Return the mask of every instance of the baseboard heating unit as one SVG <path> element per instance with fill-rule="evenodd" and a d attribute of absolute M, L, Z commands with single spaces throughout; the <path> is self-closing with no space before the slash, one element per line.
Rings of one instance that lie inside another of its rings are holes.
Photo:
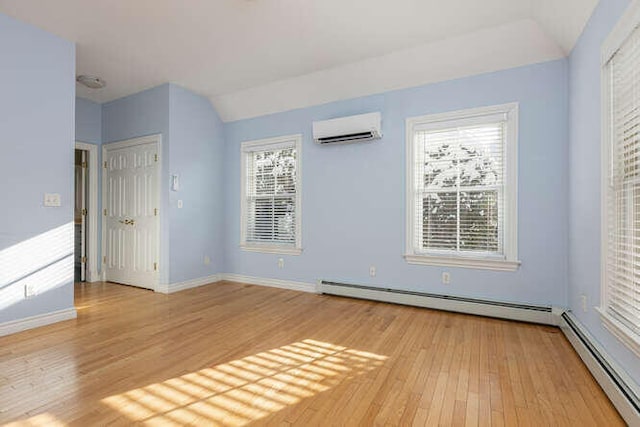
<path fill-rule="evenodd" d="M 320 281 L 318 288 L 319 292 L 325 294 L 371 300 L 464 313 L 513 320 L 558 326 L 559 315 L 563 312 L 550 306 L 538 306 L 462 297 L 451 296 L 368 286 L 333 282 L 329 281 Z"/>
<path fill-rule="evenodd" d="M 561 317 L 560 328 L 590 371 L 625 421 L 631 426 L 640 426 L 640 398 L 637 391 L 631 387 L 632 381 L 607 353 L 580 323 L 571 312 L 564 312 Z"/>

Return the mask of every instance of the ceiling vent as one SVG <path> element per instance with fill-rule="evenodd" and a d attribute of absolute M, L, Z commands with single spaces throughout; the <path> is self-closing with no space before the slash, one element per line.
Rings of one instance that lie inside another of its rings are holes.
<path fill-rule="evenodd" d="M 382 137 L 381 128 L 381 112 L 371 113 L 351 116 L 322 121 L 313 122 L 313 137 L 315 142 L 321 144 L 330 144 L 354 142 L 374 140 Z"/>

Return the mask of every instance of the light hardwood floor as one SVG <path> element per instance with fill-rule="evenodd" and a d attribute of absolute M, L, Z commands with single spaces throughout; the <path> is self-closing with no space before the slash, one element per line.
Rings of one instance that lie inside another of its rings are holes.
<path fill-rule="evenodd" d="M 106 283 L 75 285 L 78 319 L 0 338 L 0 423 L 35 426 L 76 425 L 80 426 L 144 424 L 153 425 L 491 425 L 545 425 L 610 426 L 625 425 L 558 328 L 400 306 L 223 282 L 168 295 Z"/>

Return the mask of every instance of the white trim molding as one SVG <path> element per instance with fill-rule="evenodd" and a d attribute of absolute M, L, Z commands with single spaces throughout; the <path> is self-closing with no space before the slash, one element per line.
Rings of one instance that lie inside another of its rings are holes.
<path fill-rule="evenodd" d="M 100 240 L 98 237 L 98 223 L 99 219 L 98 204 L 98 192 L 99 186 L 98 181 L 99 159 L 99 154 L 98 145 L 76 141 L 75 145 L 75 149 L 88 151 L 89 155 L 89 162 L 88 164 L 89 178 L 88 218 L 89 220 L 87 236 L 88 244 L 87 250 L 88 266 L 86 273 L 86 282 L 96 282 L 101 280 L 99 273 L 101 264 L 98 259 L 98 245 Z"/>
<path fill-rule="evenodd" d="M 610 60 L 623 43 L 628 38 L 638 25 L 640 22 L 640 0 L 632 0 L 623 14 L 613 29 L 602 44 L 601 51 L 601 66 L 604 67 Z"/>
<path fill-rule="evenodd" d="M 3 336 L 24 331 L 27 330 L 44 326 L 67 320 L 74 319 L 78 316 L 75 308 L 70 308 L 61 310 L 16 320 L 2 323 L 0 325 L 0 336 Z"/>
<path fill-rule="evenodd" d="M 561 316 L 560 328 L 598 383 L 622 417 L 630 426 L 640 426 L 640 410 L 638 409 L 640 393 L 634 382 L 580 322 L 571 312 L 566 312 Z"/>
<path fill-rule="evenodd" d="M 441 266 L 480 269 L 500 271 L 517 271 L 521 263 L 520 261 L 509 261 L 501 259 L 461 257 L 430 256 L 407 254 L 404 257 L 408 264 Z"/>
<path fill-rule="evenodd" d="M 265 245 L 255 244 L 253 245 L 240 245 L 240 249 L 244 251 L 250 252 L 267 253 L 274 254 L 295 255 L 299 255 L 302 253 L 302 249 L 279 245 Z"/>
<path fill-rule="evenodd" d="M 405 260 L 411 264 L 445 266 L 503 271 L 516 271 L 521 263 L 518 259 L 518 248 L 517 199 L 518 177 L 517 171 L 518 161 L 518 102 L 474 108 L 407 118 L 405 129 L 405 166 L 406 176 L 405 189 L 406 193 L 405 202 Z M 415 230 L 422 230 L 422 219 L 415 206 L 416 200 L 417 182 L 421 182 L 415 167 L 418 162 L 414 138 L 415 132 L 422 131 L 430 131 L 491 123 L 506 123 L 502 149 L 503 184 L 500 188 L 504 191 L 504 199 L 502 216 L 503 220 L 499 230 L 500 249 L 499 253 L 479 254 L 433 249 L 425 250 Z"/>
<path fill-rule="evenodd" d="M 254 276 L 248 276 L 237 274 L 227 273 L 220 275 L 220 280 L 225 281 L 255 285 L 265 286 L 291 290 L 312 293 L 316 293 L 318 292 L 316 284 L 314 283 L 301 282 L 277 279 L 256 277 Z"/>
<path fill-rule="evenodd" d="M 640 357 L 640 342 L 634 337 L 638 336 L 623 324 L 605 312 L 607 310 L 601 307 L 596 307 L 596 309 L 599 313 L 604 327 L 616 337 L 620 341 L 632 351 L 634 352 L 636 356 Z"/>
<path fill-rule="evenodd" d="M 212 275 L 185 281 L 168 284 L 157 284 L 155 291 L 159 293 L 169 294 L 177 292 L 184 290 L 198 287 L 210 284 L 213 284 L 221 280 L 219 274 Z"/>

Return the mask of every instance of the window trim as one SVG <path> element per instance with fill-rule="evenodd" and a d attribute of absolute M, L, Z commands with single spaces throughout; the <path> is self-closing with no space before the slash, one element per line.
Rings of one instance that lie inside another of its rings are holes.
<path fill-rule="evenodd" d="M 608 331 L 630 350 L 640 357 L 640 336 L 607 313 L 608 290 L 607 283 L 608 233 L 609 218 L 607 205 L 611 191 L 610 190 L 609 179 L 612 165 L 611 153 L 613 141 L 612 135 L 613 131 L 611 120 L 611 77 L 609 67 L 610 61 L 622 45 L 640 24 L 640 1 L 635 0 L 629 6 L 602 45 L 601 52 L 601 170 L 601 197 L 600 204 L 601 214 L 600 283 L 600 302 L 595 308 L 599 314 L 604 328 Z"/>
<path fill-rule="evenodd" d="M 518 260 L 517 249 L 517 174 L 518 116 L 519 104 L 515 102 L 505 104 L 454 111 L 407 118 L 405 128 L 406 180 L 405 185 L 406 193 L 405 197 L 406 207 L 405 252 L 404 259 L 410 264 L 445 266 L 502 271 L 516 271 L 522 263 Z M 458 254 L 418 253 L 413 249 L 415 219 L 413 214 L 414 172 L 414 133 L 417 128 L 425 126 L 438 126 L 438 122 L 468 121 L 480 120 L 484 117 L 504 114 L 507 118 L 507 131 L 505 137 L 504 157 L 505 189 L 504 202 L 505 214 L 503 230 L 504 238 L 504 257 Z"/>
<path fill-rule="evenodd" d="M 240 249 L 245 251 L 253 252 L 279 254 L 298 255 L 302 253 L 302 205 L 301 201 L 302 191 L 302 182 L 301 178 L 302 170 L 302 134 L 295 134 L 282 136 L 241 142 L 240 153 L 241 158 L 240 165 L 240 172 L 241 176 L 240 183 L 241 187 L 240 196 Z M 276 149 L 293 145 L 296 149 L 296 193 L 295 198 L 296 220 L 296 240 L 294 244 L 263 243 L 247 242 L 247 194 L 246 181 L 247 155 L 252 152 L 272 149 Z"/>

